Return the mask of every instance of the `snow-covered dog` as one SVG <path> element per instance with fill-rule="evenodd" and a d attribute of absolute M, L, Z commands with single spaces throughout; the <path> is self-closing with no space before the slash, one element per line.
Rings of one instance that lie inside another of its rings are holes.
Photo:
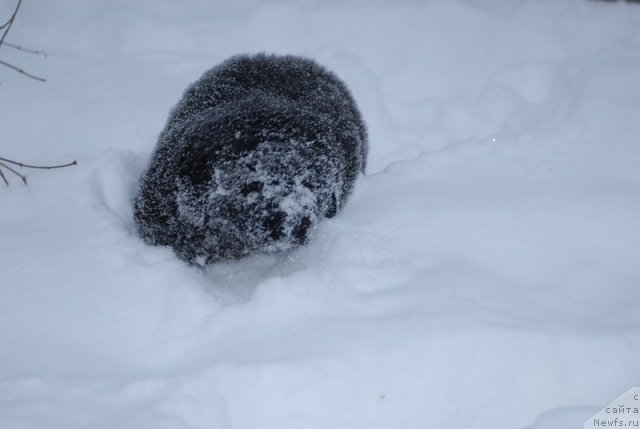
<path fill-rule="evenodd" d="M 365 167 L 367 151 L 367 136 L 362 118 L 349 91 L 339 78 L 311 60 L 299 57 L 260 54 L 233 57 L 210 70 L 189 87 L 171 114 L 141 181 L 135 202 L 134 215 L 142 238 L 151 244 L 172 246 L 179 257 L 192 263 L 204 264 L 243 256 L 251 253 L 284 251 L 309 241 L 322 218 L 331 218 L 343 207 L 358 175 Z"/>

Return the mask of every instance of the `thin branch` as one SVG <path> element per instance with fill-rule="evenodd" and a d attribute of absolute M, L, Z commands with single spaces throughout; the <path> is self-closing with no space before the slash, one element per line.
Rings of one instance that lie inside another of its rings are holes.
<path fill-rule="evenodd" d="M 1 30 L 8 26 L 12 19 L 13 18 L 9 18 L 9 20 L 4 24 L 0 26 L 0 30 Z"/>
<path fill-rule="evenodd" d="M 4 32 L 1 38 L 0 39 L 0 46 L 3 44 L 4 40 L 10 29 L 16 16 L 22 2 L 22 0 L 18 0 L 18 2 L 14 11 L 12 15 L 9 19 L 1 28 L 4 28 Z"/>
<path fill-rule="evenodd" d="M 13 23 L 15 19 L 22 2 L 22 0 L 18 0 L 15 8 L 11 16 L 7 22 L 0 27 L 0 30 L 4 30 L 0 39 L 0 47 L 6 45 L 9 47 L 27 52 L 38 54 L 43 54 L 46 58 L 46 54 L 44 52 L 23 48 L 20 46 L 6 42 L 5 43 L 5 39 L 10 30 Z M 46 82 L 45 79 L 34 75 L 22 69 L 4 61 L 0 60 L 0 65 L 10 68 L 25 76 L 38 81 L 42 82 Z"/>
<path fill-rule="evenodd" d="M 27 181 L 26 176 L 23 175 L 11 167 L 2 162 L 0 162 L 0 167 L 3 167 L 7 169 L 11 172 L 20 177 L 25 185 L 27 184 Z"/>
<path fill-rule="evenodd" d="M 61 165 L 41 166 L 26 164 L 20 162 L 5 158 L 0 157 L 0 177 L 5 183 L 8 187 L 9 183 L 2 170 L 2 168 L 6 168 L 9 171 L 20 177 L 25 185 L 27 184 L 27 180 L 26 176 L 22 174 L 8 164 L 12 164 L 22 168 L 43 169 L 52 169 L 63 168 L 75 165 L 77 165 L 77 161 L 74 160 L 73 162 Z"/>
<path fill-rule="evenodd" d="M 1 169 L 0 170 L 0 176 L 4 182 L 6 186 L 9 186 L 9 182 L 8 181 L 4 175 Z"/>
<path fill-rule="evenodd" d="M 0 65 L 2 65 L 12 69 L 25 76 L 38 81 L 42 82 L 46 82 L 46 79 L 36 76 L 28 72 L 2 60 L 0 60 Z"/>
<path fill-rule="evenodd" d="M 11 43 L 5 41 L 2 46 L 6 46 L 10 48 L 28 53 L 39 55 L 43 55 L 46 59 L 47 55 L 45 51 L 36 50 L 28 48 L 22 47 L 22 46 Z"/>
<path fill-rule="evenodd" d="M 0 157 L 0 161 L 13 164 L 23 168 L 42 169 L 50 169 L 63 168 L 75 165 L 77 165 L 77 161 L 75 160 L 72 162 L 63 165 L 43 166 L 39 166 L 27 164 Z"/>

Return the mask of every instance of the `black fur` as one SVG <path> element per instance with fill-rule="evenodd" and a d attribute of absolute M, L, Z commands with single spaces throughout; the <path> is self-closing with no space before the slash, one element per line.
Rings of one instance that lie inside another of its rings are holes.
<path fill-rule="evenodd" d="M 346 86 L 333 74 L 311 60 L 298 57 L 259 54 L 254 56 L 236 56 L 211 69 L 187 89 L 183 97 L 172 112 L 158 142 L 147 170 L 142 176 L 134 207 L 134 215 L 141 235 L 148 243 L 171 246 L 179 257 L 192 263 L 204 264 L 260 252 L 283 251 L 308 242 L 321 218 L 334 216 L 344 205 L 359 172 L 364 171 L 367 152 L 367 137 L 363 120 Z"/>

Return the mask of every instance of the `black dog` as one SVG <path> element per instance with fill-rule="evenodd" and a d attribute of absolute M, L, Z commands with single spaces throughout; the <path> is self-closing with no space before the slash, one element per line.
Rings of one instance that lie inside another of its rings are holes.
<path fill-rule="evenodd" d="M 366 167 L 367 137 L 363 120 L 346 86 L 332 73 L 310 60 L 298 57 L 259 54 L 233 57 L 210 70 L 189 87 L 171 114 L 141 181 L 134 208 L 134 214 L 141 236 L 151 244 L 172 246 L 179 257 L 192 263 L 204 264 L 260 252 L 283 251 L 308 242 L 323 217 L 331 218 L 343 207 L 358 175 Z"/>

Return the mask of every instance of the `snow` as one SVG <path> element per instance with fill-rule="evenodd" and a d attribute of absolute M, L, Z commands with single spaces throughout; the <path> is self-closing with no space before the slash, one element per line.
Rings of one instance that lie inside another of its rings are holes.
<path fill-rule="evenodd" d="M 640 385 L 640 263 L 640 180 L 637 112 L 640 107 L 640 6 L 631 4 L 569 0 L 474 0 L 301 2 L 253 0 L 234 1 L 25 1 L 10 34 L 10 41 L 47 51 L 47 59 L 0 48 L 0 57 L 48 79 L 44 85 L 0 68 L 0 156 L 39 164 L 79 160 L 77 168 L 28 172 L 29 187 L 10 175 L 11 186 L 0 189 L 0 428 L 350 428 L 361 427 L 536 428 L 576 427 L 631 386 Z M 370 152 L 367 175 L 358 180 L 352 197 L 338 216 L 322 223 L 312 243 L 286 256 L 255 256 L 201 270 L 179 261 L 170 249 L 145 245 L 137 235 L 131 209 L 138 181 L 170 110 L 188 83 L 232 54 L 261 51 L 309 56 L 336 73 L 348 84 L 369 127 Z M 8 16 L 13 5 L 2 1 L 0 16 Z"/>

